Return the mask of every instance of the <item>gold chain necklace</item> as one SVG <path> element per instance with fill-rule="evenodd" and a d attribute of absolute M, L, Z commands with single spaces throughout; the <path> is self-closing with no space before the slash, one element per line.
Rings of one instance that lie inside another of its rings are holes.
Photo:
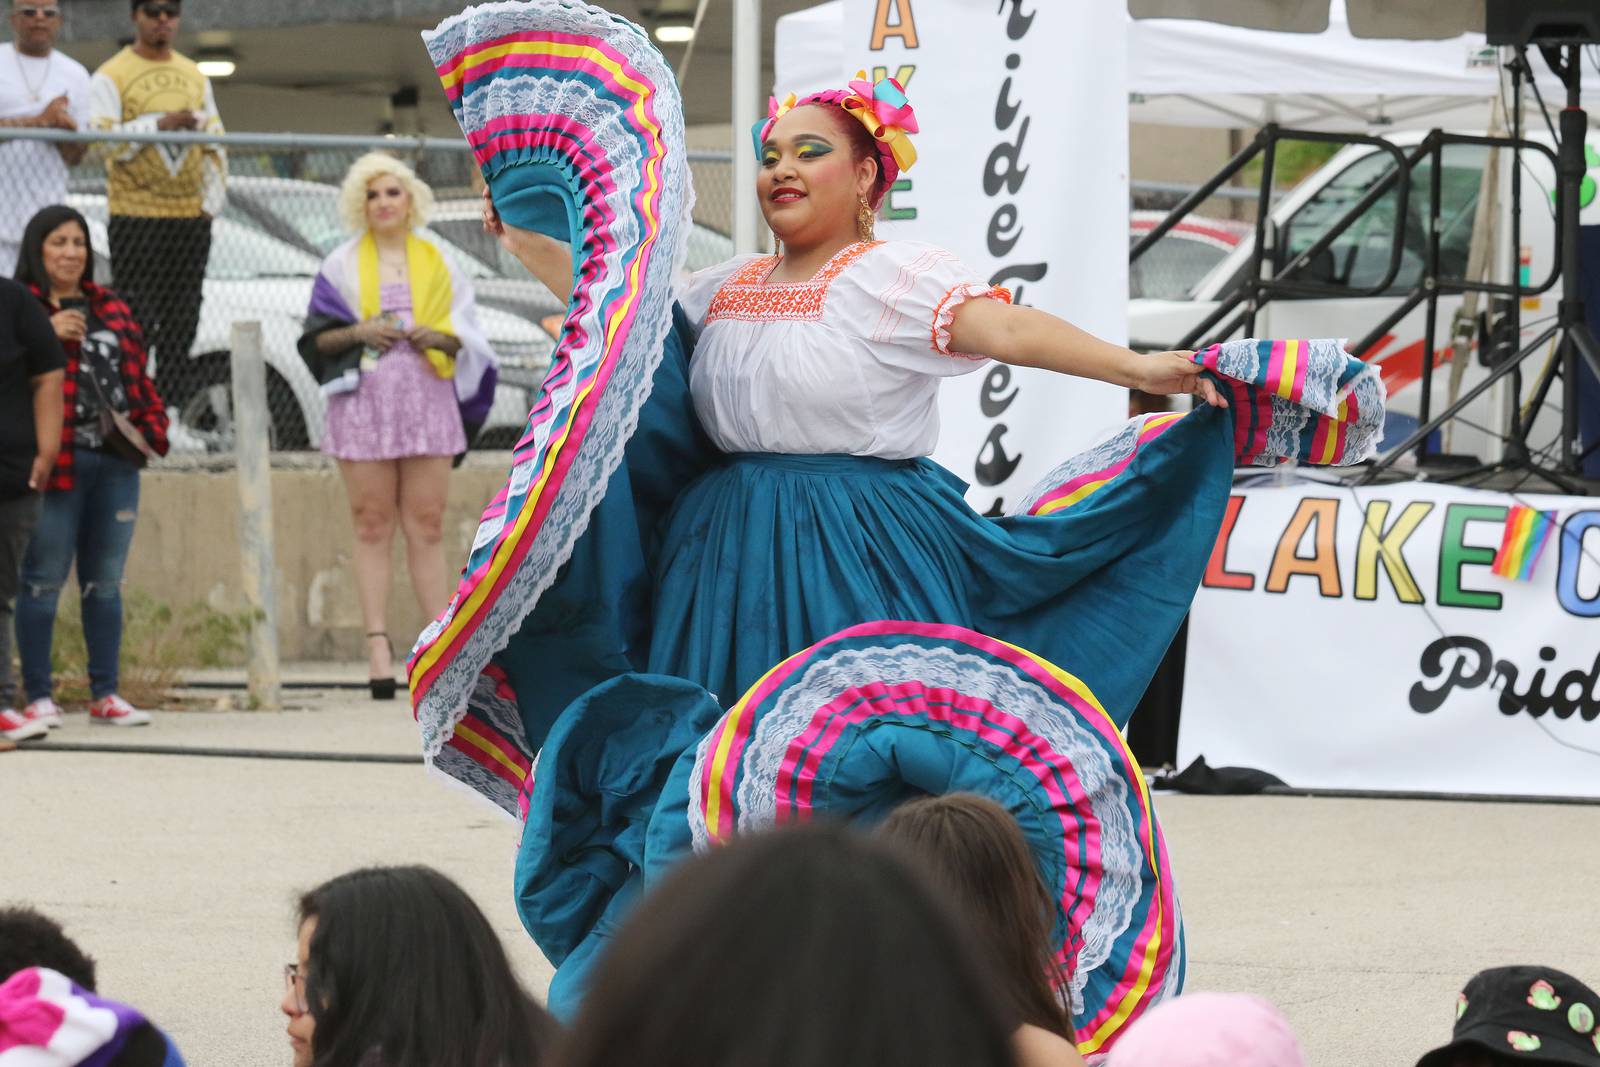
<path fill-rule="evenodd" d="M 41 98 L 41 93 L 47 85 L 53 63 L 53 49 L 46 60 L 44 73 L 37 88 L 28 79 L 25 68 L 22 62 L 22 53 L 13 44 L 13 57 L 21 80 L 31 102 L 37 103 Z"/>
<path fill-rule="evenodd" d="M 380 255 L 380 271 L 387 281 L 401 282 L 408 278 L 408 259 L 404 255 L 397 257 L 384 257 Z"/>

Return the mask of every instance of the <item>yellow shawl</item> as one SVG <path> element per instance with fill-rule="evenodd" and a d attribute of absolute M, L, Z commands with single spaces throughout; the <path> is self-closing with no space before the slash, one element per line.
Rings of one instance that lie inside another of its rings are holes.
<path fill-rule="evenodd" d="M 452 322 L 451 314 L 454 298 L 449 267 L 437 247 L 413 234 L 408 234 L 406 252 L 413 318 L 416 324 L 453 336 L 459 336 Z M 360 319 L 366 321 L 381 313 L 381 292 L 378 251 L 375 239 L 369 231 L 361 238 L 357 252 L 359 285 Z M 455 358 L 440 349 L 427 349 L 423 354 L 439 378 L 452 378 L 455 372 Z"/>

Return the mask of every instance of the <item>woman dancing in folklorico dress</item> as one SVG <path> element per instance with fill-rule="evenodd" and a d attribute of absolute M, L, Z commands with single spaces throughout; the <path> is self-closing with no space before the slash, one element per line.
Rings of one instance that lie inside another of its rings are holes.
<path fill-rule="evenodd" d="M 487 182 L 492 224 L 533 272 L 572 298 L 562 334 L 505 487 L 487 510 L 451 608 L 422 635 L 408 668 L 428 763 L 525 820 L 516 884 L 522 920 L 558 970 L 550 1002 L 570 1012 L 587 968 L 632 900 L 667 864 L 738 831 L 823 814 L 875 820 L 906 797 L 961 789 L 991 796 L 1018 817 L 1056 902 L 1061 986 L 1084 1054 L 1102 1053 L 1144 1008 L 1183 983 L 1182 923 L 1144 780 L 1119 734 L 1191 602 L 1222 519 L 1235 462 L 1354 462 L 1373 451 L 1384 404 L 1379 379 L 1332 341 L 1234 342 L 1199 352 L 1141 356 L 1009 299 L 939 247 L 871 239 L 872 213 L 899 171 L 913 162 L 914 114 L 896 82 L 865 83 L 779 105 L 755 135 L 762 163 L 755 192 L 784 254 L 736 259 L 673 286 L 693 201 L 672 72 L 637 26 L 572 0 L 532 0 L 474 7 L 424 37 Z M 1143 417 L 1051 473 L 1012 515 L 991 520 L 972 512 L 955 477 L 932 462 L 940 379 L 978 369 L 988 358 L 1201 399 L 1193 413 Z"/>

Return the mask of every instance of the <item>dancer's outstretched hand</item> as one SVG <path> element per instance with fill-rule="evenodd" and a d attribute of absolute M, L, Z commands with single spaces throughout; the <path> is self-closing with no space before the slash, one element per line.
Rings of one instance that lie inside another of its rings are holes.
<path fill-rule="evenodd" d="M 1137 364 L 1137 376 L 1136 389 L 1158 395 L 1190 393 L 1209 406 L 1227 408 L 1228 403 L 1212 380 L 1203 376 L 1201 367 L 1192 361 L 1193 351 L 1170 351 L 1151 354 L 1141 357 Z"/>

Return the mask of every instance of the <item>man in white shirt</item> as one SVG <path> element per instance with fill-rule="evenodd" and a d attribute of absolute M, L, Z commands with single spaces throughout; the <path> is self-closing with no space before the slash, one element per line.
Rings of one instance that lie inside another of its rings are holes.
<path fill-rule="evenodd" d="M 11 0 L 12 42 L 0 44 L 0 274 L 8 278 L 14 274 L 24 227 L 40 208 L 65 201 L 69 166 L 83 158 L 85 146 L 78 144 L 4 140 L 5 127 L 45 127 L 72 130 L 83 128 L 88 118 L 90 76 L 82 65 L 54 48 L 64 20 L 59 0 Z"/>

